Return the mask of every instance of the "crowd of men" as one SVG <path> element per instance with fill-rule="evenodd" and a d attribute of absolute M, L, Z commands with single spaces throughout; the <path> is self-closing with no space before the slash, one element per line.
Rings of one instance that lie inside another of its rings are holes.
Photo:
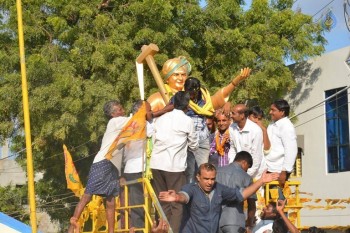
<path fill-rule="evenodd" d="M 166 61 L 161 72 L 165 82 L 165 88 L 172 98 L 166 104 L 159 93 L 155 93 L 146 101 L 137 101 L 131 110 L 135 114 L 142 104 L 146 104 L 147 135 L 153 143 L 150 164 L 153 178 L 151 182 L 167 218 L 168 223 L 162 220 L 155 224 L 151 232 L 168 232 L 168 224 L 174 232 L 192 233 L 197 232 L 205 233 L 252 232 L 298 232 L 297 228 L 288 220 L 284 213 L 285 200 L 265 207 L 260 222 L 256 222 L 256 192 L 266 183 L 277 180 L 282 188 L 293 170 L 297 152 L 297 147 L 295 129 L 288 117 L 290 110 L 288 102 L 282 99 L 274 101 L 271 105 L 269 113 L 272 121 L 266 128 L 262 120 L 264 113 L 259 107 L 249 108 L 245 104 L 230 105 L 227 101 L 232 91 L 244 80 L 249 77 L 251 70 L 247 68 L 242 69 L 239 75 L 233 78 L 232 82 L 211 96 L 208 90 L 202 86 L 196 77 L 188 77 L 191 70 L 189 62 L 183 56 Z M 123 149 L 115 151 L 118 162 L 116 163 L 105 158 L 108 148 L 130 117 L 126 117 L 122 105 L 116 101 L 110 101 L 105 106 L 104 111 L 109 120 L 100 151 L 96 156 L 90 171 L 86 189 L 70 221 L 69 233 L 77 232 L 80 214 L 93 195 L 99 195 L 107 198 L 106 213 L 109 233 L 114 232 L 115 217 L 114 212 L 114 197 L 119 194 L 120 186 L 115 177 L 121 177 L 127 181 L 142 177 L 145 166 L 145 140 L 128 142 Z M 131 211 L 131 227 L 144 228 L 144 211 L 140 209 Z M 135 205 L 143 203 L 143 191 L 141 186 L 133 185 L 131 193 L 130 203 Z M 246 199 L 248 204 L 247 213 L 244 213 L 243 203 Z M 275 208 L 272 215 L 267 215 L 271 206 Z"/>

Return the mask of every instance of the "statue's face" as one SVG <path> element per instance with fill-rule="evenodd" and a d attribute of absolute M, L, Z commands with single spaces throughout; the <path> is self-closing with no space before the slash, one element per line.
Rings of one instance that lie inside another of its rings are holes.
<path fill-rule="evenodd" d="M 168 78 L 167 82 L 169 86 L 173 89 L 178 90 L 176 91 L 181 91 L 183 88 L 185 81 L 187 78 L 187 71 L 185 67 L 183 66 L 178 69 Z"/>

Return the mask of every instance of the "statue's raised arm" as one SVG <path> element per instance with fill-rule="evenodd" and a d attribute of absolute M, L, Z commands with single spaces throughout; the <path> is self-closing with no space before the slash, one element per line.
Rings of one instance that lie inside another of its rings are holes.
<path fill-rule="evenodd" d="M 214 94 L 211 98 L 214 109 L 216 110 L 222 107 L 228 101 L 229 97 L 233 90 L 237 87 L 240 82 L 244 80 L 250 76 L 251 69 L 247 67 L 242 69 L 241 70 L 240 74 L 233 79 L 228 85 L 222 88 Z"/>

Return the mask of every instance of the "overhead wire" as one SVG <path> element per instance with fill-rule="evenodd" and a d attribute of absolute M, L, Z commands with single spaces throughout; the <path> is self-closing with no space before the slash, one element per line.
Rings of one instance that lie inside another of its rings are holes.
<path fill-rule="evenodd" d="M 23 168 L 20 166 L 17 166 L 8 168 L 2 169 L 0 169 L 1 173 L 25 173 L 23 172 L 10 172 L 8 171 L 14 169 Z M 96 151 L 89 154 L 84 156 L 85 157 L 79 158 L 74 160 L 73 163 L 75 163 L 93 156 L 95 156 L 98 151 Z M 47 159 L 54 158 L 52 157 L 60 156 L 64 153 L 62 152 L 46 158 Z M 89 142 L 91 142 L 91 140 L 88 141 L 83 143 L 78 146 L 72 148 L 74 149 L 79 147 L 80 146 Z M 52 168 L 50 167 L 54 167 L 55 165 L 44 167 L 47 169 L 45 170 Z M 100 148 L 100 150 L 106 149 L 106 148 L 110 146 L 111 145 L 107 145 L 103 148 Z M 112 131 L 108 133 L 116 133 Z M 102 136 L 102 135 L 103 134 L 99 135 Z"/>
<path fill-rule="evenodd" d="M 71 193 L 69 196 L 63 198 L 52 200 L 54 201 L 44 202 L 44 203 L 42 202 L 37 205 L 38 208 L 42 208 L 46 209 L 46 207 L 53 207 L 59 205 L 65 205 L 69 204 L 70 205 L 74 204 L 74 205 L 78 203 L 77 201 L 66 202 L 62 202 L 60 201 L 66 200 L 66 199 L 74 197 L 75 195 Z M 18 213 L 22 213 L 22 211 L 20 210 L 18 211 L 7 212 L 6 214 L 11 215 L 11 216 L 16 214 Z M 26 198 L 21 198 L 23 201 L 23 199 L 26 200 Z M 58 203 L 60 202 L 61 202 L 62 203 Z M 54 197 L 53 195 L 52 197 Z"/>
<path fill-rule="evenodd" d="M 21 153 L 27 150 L 25 149 L 27 148 L 22 148 L 20 151 L 14 152 L 15 153 L 11 155 L 3 158 L 0 158 L 0 161 L 3 160 L 16 156 L 17 156 Z M 86 141 L 79 145 L 74 147 L 74 148 L 78 148 L 94 140 L 91 140 L 93 139 Z M 79 111 L 79 112 L 75 115 L 80 116 L 78 115 L 86 111 L 89 107 L 88 106 Z M 52 156 L 51 157 L 53 157 L 61 155 L 61 153 L 57 154 L 56 154 Z M 36 145 L 36 142 L 33 142 L 31 145 L 31 146 Z M 101 135 L 97 135 L 97 137 L 99 137 L 103 134 L 99 134 Z M 50 157 L 46 157 L 49 158 L 50 158 Z"/>
<path fill-rule="evenodd" d="M 312 118 L 309 120 L 307 120 L 307 121 L 295 126 L 295 128 L 299 127 L 312 121 L 322 116 L 323 116 L 328 113 L 334 111 L 334 109 L 331 110 L 330 110 L 321 114 L 317 115 L 317 116 Z M 336 108 L 335 109 L 337 109 L 346 105 L 350 103 L 349 100 L 348 102 L 344 104 L 339 106 Z"/>
<path fill-rule="evenodd" d="M 90 157 L 96 154 L 99 151 L 86 155 L 83 156 L 85 157 L 77 159 L 72 162 L 76 162 Z M 82 143 L 77 146 L 70 148 L 71 149 L 75 149 L 87 144 L 93 141 L 94 140 L 89 140 L 87 141 Z M 48 159 L 59 156 L 62 156 L 63 152 L 62 153 L 58 153 L 51 156 L 44 158 L 47 159 Z M 4 169 L 0 169 L 1 170 L 6 170 L 15 169 L 20 167 L 22 166 L 15 166 L 17 167 L 12 167 Z M 23 149 L 19 152 L 18 153 L 22 152 L 26 150 L 26 148 Z M 103 135 L 104 134 L 99 134 L 101 135 L 96 135 L 99 137 Z M 2 159 L 6 159 L 9 157 L 6 157 Z M 111 132 L 109 133 L 113 133 L 115 132 Z"/>
<path fill-rule="evenodd" d="M 26 148 L 24 148 L 19 151 L 9 156 L 2 158 L 0 158 L 0 162 L 2 160 L 4 160 L 11 157 L 15 156 L 26 150 Z M 34 143 L 32 143 L 32 146 L 36 144 Z"/>
<path fill-rule="evenodd" d="M 41 205 L 36 207 L 45 210 L 49 209 L 50 208 L 51 210 L 62 209 L 69 209 L 79 203 L 78 201 L 74 201 L 70 202 L 66 202 L 58 203 L 54 205 Z M 11 211 L 3 211 L 5 214 L 18 219 L 25 216 L 29 215 L 29 209 L 21 209 L 23 210 Z M 60 207 L 55 207 L 58 206 Z"/>
<path fill-rule="evenodd" d="M 18 211 L 18 213 L 16 212 L 6 213 L 5 211 L 4 213 L 14 218 L 19 219 L 26 217 L 24 216 L 28 216 L 30 215 L 29 210 L 29 209 L 27 210 L 23 210 L 23 212 Z M 49 207 L 44 209 L 46 210 L 55 211 L 64 209 L 68 209 L 71 207 L 67 207 L 65 206 L 63 207 Z M 72 203 L 68 203 L 68 204 L 73 206 L 74 205 L 78 204 L 78 202 L 70 202 Z M 63 206 L 65 204 L 64 202 Z"/>
<path fill-rule="evenodd" d="M 21 168 L 22 168 L 19 164 L 18 166 L 6 168 L 4 169 L 0 169 L 1 173 L 23 173 L 21 172 L 9 172 L 8 170 L 16 169 Z M 96 155 L 97 152 L 98 154 L 98 151 L 96 151 L 89 154 L 85 155 L 84 156 L 84 157 L 73 160 L 73 164 L 74 162 L 78 162 L 80 161 Z M 44 158 L 47 159 L 53 158 L 58 156 L 62 156 L 63 152 L 62 153 L 58 153 L 54 155 Z M 79 147 L 92 141 L 93 140 L 89 140 L 89 141 L 83 143 L 75 147 L 71 148 L 71 149 L 75 149 Z M 49 169 L 51 167 L 46 167 L 46 169 Z M 105 149 L 107 146 L 111 146 L 110 145 L 106 145 Z M 100 148 L 100 150 L 104 149 L 105 148 Z M 51 166 L 54 167 L 55 165 Z M 112 132 L 111 132 L 109 133 L 114 133 Z M 100 137 L 102 135 L 101 133 Z"/>
<path fill-rule="evenodd" d="M 41 199 L 39 200 L 44 201 L 50 198 L 52 198 L 61 197 L 62 198 L 55 199 L 54 201 L 46 202 L 47 203 L 56 202 L 58 201 L 67 199 L 75 196 L 75 194 L 74 194 L 70 191 L 63 194 L 51 195 L 45 197 L 41 197 Z M 29 198 L 27 197 L 21 197 L 22 200 L 29 200 Z M 66 197 L 62 197 L 60 196 L 64 196 Z"/>
<path fill-rule="evenodd" d="M 2 158 L 0 158 L 0 161 L 6 159 L 17 155 L 17 156 L 21 153 L 27 150 L 25 149 L 27 148 L 23 148 L 19 151 L 13 153 L 15 154 Z M 78 116 L 89 108 L 87 105 L 86 107 L 82 109 L 78 112 L 75 114 Z M 31 146 L 36 145 L 36 142 L 32 142 Z M 77 148 L 80 146 L 84 145 L 84 143 L 76 147 Z M 89 141 L 85 142 L 87 143 L 91 141 L 90 139 Z"/>
<path fill-rule="evenodd" d="M 312 18 L 318 14 L 328 6 L 336 0 L 332 0 L 328 3 L 313 15 L 312 14 Z"/>
<path fill-rule="evenodd" d="M 289 118 L 292 119 L 300 115 L 312 110 L 313 109 L 319 106 L 319 105 L 324 103 L 330 99 L 343 92 L 349 89 L 350 87 L 350 86 L 346 86 L 348 87 L 345 87 L 332 95 L 328 97 L 322 101 L 307 109 Z"/>

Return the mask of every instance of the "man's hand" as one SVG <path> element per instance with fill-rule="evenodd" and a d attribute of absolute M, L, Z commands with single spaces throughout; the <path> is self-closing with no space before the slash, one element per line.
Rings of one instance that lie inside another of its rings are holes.
<path fill-rule="evenodd" d="M 278 200 L 276 203 L 276 209 L 280 214 L 284 214 L 284 209 L 287 199 L 283 200 Z"/>
<path fill-rule="evenodd" d="M 226 133 L 224 135 L 223 133 L 222 141 L 226 143 L 230 141 L 230 135 Z"/>
<path fill-rule="evenodd" d="M 261 179 L 264 184 L 267 183 L 268 183 L 272 181 L 274 181 L 278 179 L 280 175 L 279 173 L 267 173 L 267 171 L 264 171 L 264 172 L 261 177 L 260 179 Z"/>
<path fill-rule="evenodd" d="M 119 183 L 121 187 L 124 187 L 126 184 L 126 179 L 124 177 L 120 177 L 119 179 Z"/>
<path fill-rule="evenodd" d="M 231 118 L 231 104 L 230 102 L 226 102 L 223 107 L 222 109 L 222 113 L 226 116 L 229 116 L 227 117 Z"/>
<path fill-rule="evenodd" d="M 159 193 L 159 200 L 162 201 L 168 202 L 172 202 L 176 201 L 176 194 L 175 190 L 167 190 L 169 191 L 164 191 Z"/>
<path fill-rule="evenodd" d="M 253 226 L 254 226 L 257 220 L 258 219 L 254 216 L 253 220 L 252 218 L 251 220 L 248 216 L 248 219 L 246 221 L 246 233 L 252 233 Z"/>
<path fill-rule="evenodd" d="M 266 130 L 266 128 L 262 120 L 255 120 L 257 121 L 253 121 L 261 128 L 265 128 Z"/>
<path fill-rule="evenodd" d="M 165 221 L 166 220 L 160 219 L 158 224 L 157 226 L 156 221 L 154 221 L 152 227 L 151 232 L 154 233 L 167 233 L 169 228 L 169 224 Z"/>
<path fill-rule="evenodd" d="M 240 82 L 244 80 L 250 76 L 251 69 L 247 67 L 242 69 L 241 70 L 240 74 L 233 79 L 231 83 L 233 84 L 231 85 L 237 86 Z"/>
<path fill-rule="evenodd" d="M 70 219 L 70 223 L 74 228 L 75 231 L 78 232 L 80 231 L 80 227 L 78 222 L 78 218 L 74 217 L 71 217 Z"/>
<path fill-rule="evenodd" d="M 278 179 L 279 184 L 282 189 L 284 188 L 287 176 L 287 172 L 285 171 L 281 171 L 281 172 Z"/>

